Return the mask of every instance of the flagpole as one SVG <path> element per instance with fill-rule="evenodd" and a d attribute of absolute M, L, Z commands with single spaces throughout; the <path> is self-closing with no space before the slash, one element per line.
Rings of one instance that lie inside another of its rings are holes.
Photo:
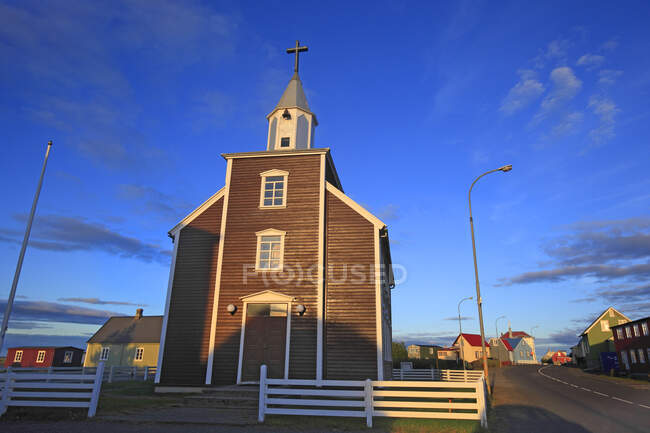
<path fill-rule="evenodd" d="M 31 209 L 17 264 L 13 281 L 0 330 L 0 353 L 2 353 L 5 335 L 8 328 L 8 324 L 15 296 L 17 286 L 26 250 L 39 197 L 43 181 L 48 159 L 52 144 L 52 140 L 48 141 L 45 157 L 36 192 Z"/>

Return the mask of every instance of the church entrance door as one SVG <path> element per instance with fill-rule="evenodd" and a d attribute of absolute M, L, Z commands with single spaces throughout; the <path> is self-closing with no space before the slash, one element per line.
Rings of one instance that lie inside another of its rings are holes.
<path fill-rule="evenodd" d="M 248 303 L 246 307 L 246 314 L 244 332 L 244 344 L 241 377 L 242 382 L 259 381 L 260 365 L 267 364 L 268 378 L 283 378 L 285 374 L 285 355 L 287 332 L 287 304 L 275 303 Z"/>

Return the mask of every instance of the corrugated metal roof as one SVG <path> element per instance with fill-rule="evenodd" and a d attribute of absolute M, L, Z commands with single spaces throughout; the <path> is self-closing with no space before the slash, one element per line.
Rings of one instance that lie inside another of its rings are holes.
<path fill-rule="evenodd" d="M 159 343 L 161 333 L 163 316 L 144 316 L 138 319 L 133 316 L 128 316 L 124 317 L 111 317 L 88 341 L 88 343 Z"/>

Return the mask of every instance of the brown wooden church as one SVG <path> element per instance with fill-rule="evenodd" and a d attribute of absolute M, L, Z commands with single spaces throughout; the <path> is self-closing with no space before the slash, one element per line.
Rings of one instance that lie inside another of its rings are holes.
<path fill-rule="evenodd" d="M 266 151 L 222 154 L 227 163 L 225 186 L 176 225 L 169 233 L 174 245 L 162 331 L 156 380 L 160 385 L 182 386 L 257 382 L 261 365 L 266 363 L 270 377 L 295 379 L 391 379 L 391 290 L 394 285 L 387 228 L 383 222 L 345 195 L 329 150 L 314 147 L 314 131 L 318 123 L 307 102 L 298 73 L 298 53 L 307 49 L 297 45 L 288 52 L 296 53 L 295 72 L 277 105 L 267 117 L 269 124 Z"/>

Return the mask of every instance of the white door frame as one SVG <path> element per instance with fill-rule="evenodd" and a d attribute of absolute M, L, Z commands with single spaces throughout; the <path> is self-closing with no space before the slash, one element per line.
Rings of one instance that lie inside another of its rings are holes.
<path fill-rule="evenodd" d="M 296 298 L 269 290 L 255 293 L 240 298 L 243 302 L 243 307 L 240 337 L 240 342 L 237 375 L 237 384 L 245 384 L 260 383 L 257 381 L 252 381 L 242 382 L 241 378 L 242 374 L 243 359 L 245 335 L 245 328 L 248 303 L 279 304 L 287 304 L 285 350 L 284 379 L 288 379 L 289 367 L 290 343 L 291 326 L 292 304 Z"/>

